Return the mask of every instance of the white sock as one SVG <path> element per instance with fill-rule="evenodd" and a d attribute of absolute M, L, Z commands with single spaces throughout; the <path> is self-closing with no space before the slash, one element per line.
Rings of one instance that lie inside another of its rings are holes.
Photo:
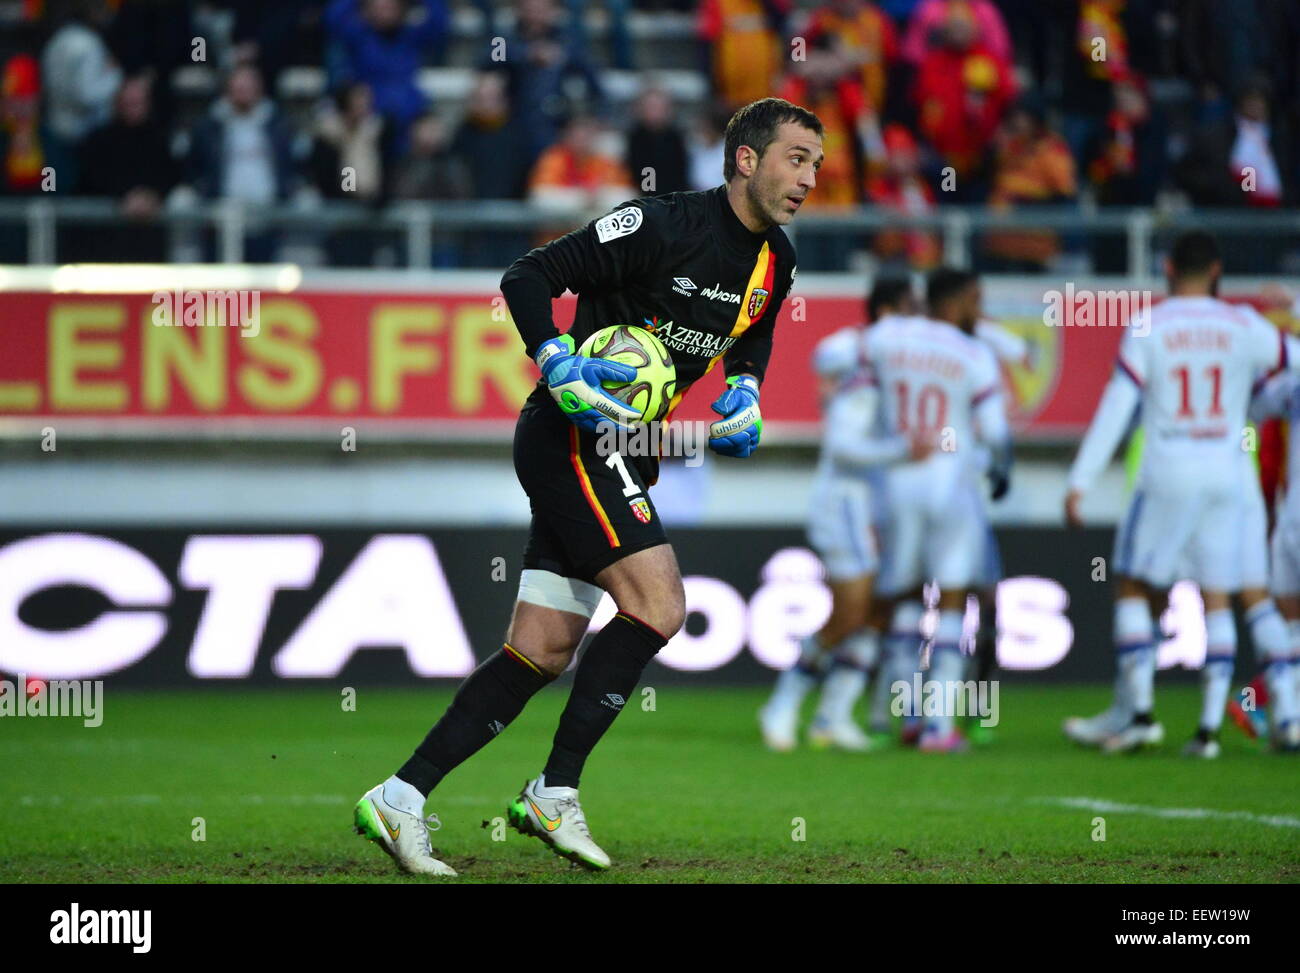
<path fill-rule="evenodd" d="M 813 633 L 800 640 L 800 653 L 794 664 L 779 676 L 767 706 L 776 709 L 799 708 L 808 692 L 815 686 L 825 671 L 826 661 L 830 654 L 819 638 L 817 633 Z"/>
<path fill-rule="evenodd" d="M 1232 613 L 1228 608 L 1206 613 L 1207 652 L 1205 666 L 1202 674 L 1203 690 L 1203 706 L 1200 719 L 1200 728 L 1216 733 L 1222 724 L 1232 676 L 1235 666 L 1236 644 L 1236 631 Z"/>
<path fill-rule="evenodd" d="M 837 665 L 825 679 L 815 719 L 820 723 L 833 725 L 851 718 L 853 708 L 865 689 L 867 677 L 866 673 L 847 665 Z"/>
<path fill-rule="evenodd" d="M 834 666 L 825 681 L 817 713 L 817 720 L 833 724 L 850 719 L 854 708 L 866 687 L 867 673 L 879 654 L 879 632 L 868 629 L 853 634 L 843 642 L 836 657 Z"/>
<path fill-rule="evenodd" d="M 1117 667 L 1113 691 L 1113 706 L 1126 720 L 1131 719 L 1134 712 L 1128 690 L 1127 681 L 1121 668 Z"/>
<path fill-rule="evenodd" d="M 1134 714 L 1150 713 L 1154 705 L 1154 677 L 1156 666 L 1155 629 L 1147 601 L 1139 596 L 1119 599 L 1115 606 L 1115 640 L 1120 676 L 1129 707 Z"/>
<path fill-rule="evenodd" d="M 1298 717 L 1295 682 L 1290 662 L 1291 652 L 1289 628 L 1270 598 L 1253 605 L 1246 613 L 1246 620 L 1257 655 L 1266 662 L 1266 675 L 1273 711 L 1273 726 L 1279 726 Z"/>
<path fill-rule="evenodd" d="M 883 642 L 885 654 L 881 679 L 883 696 L 878 693 L 877 698 L 882 708 L 872 716 L 872 726 L 888 727 L 891 723 L 893 714 L 894 686 L 899 682 L 906 682 L 910 694 L 913 678 L 919 668 L 920 641 L 920 624 L 925 612 L 924 606 L 918 601 L 907 601 L 896 604 L 890 625 L 890 629 Z M 904 723 L 911 722 L 912 716 L 904 714 Z M 914 703 L 919 707 L 919 699 Z"/>
<path fill-rule="evenodd" d="M 940 611 L 934 639 L 931 649 L 930 666 L 926 681 L 936 683 L 942 691 L 942 703 L 939 714 L 926 717 L 925 727 L 927 732 L 947 735 L 953 730 L 955 722 L 955 701 L 966 663 L 960 649 L 963 621 L 963 613 L 959 611 Z"/>
<path fill-rule="evenodd" d="M 399 810 L 416 815 L 422 815 L 426 798 L 415 786 L 393 775 L 385 781 L 382 788 L 383 799 L 390 805 Z"/>

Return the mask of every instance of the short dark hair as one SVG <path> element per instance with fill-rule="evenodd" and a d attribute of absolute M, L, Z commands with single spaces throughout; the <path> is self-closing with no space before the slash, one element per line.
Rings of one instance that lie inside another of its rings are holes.
<path fill-rule="evenodd" d="M 931 272 L 927 281 L 927 304 L 932 311 L 941 304 L 959 294 L 979 279 L 974 272 L 950 267 L 940 267 Z"/>
<path fill-rule="evenodd" d="M 882 308 L 896 307 L 911 295 L 911 281 L 904 277 L 881 277 L 876 280 L 869 293 L 865 304 L 869 322 L 874 322 L 880 319 Z"/>
<path fill-rule="evenodd" d="M 747 145 L 754 149 L 761 159 L 767 148 L 776 138 L 780 124 L 793 122 L 822 136 L 825 132 L 822 123 L 814 113 L 781 98 L 767 97 L 750 103 L 737 110 L 731 117 L 726 127 L 724 141 L 725 152 L 724 171 L 724 181 L 730 182 L 736 174 L 736 152 L 740 146 Z"/>
<path fill-rule="evenodd" d="M 1214 236 L 1205 230 L 1192 230 L 1183 233 L 1175 240 L 1170 257 L 1174 277 L 1197 276 L 1207 273 L 1213 264 L 1221 260 L 1220 249 Z"/>

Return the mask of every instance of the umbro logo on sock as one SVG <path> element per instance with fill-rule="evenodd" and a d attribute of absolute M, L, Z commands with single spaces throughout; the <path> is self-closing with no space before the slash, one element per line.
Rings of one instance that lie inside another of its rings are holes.
<path fill-rule="evenodd" d="M 488 725 L 494 736 L 498 734 L 505 729 L 505 725 L 495 719 Z"/>
<path fill-rule="evenodd" d="M 626 700 L 622 695 L 614 693 L 606 694 L 605 699 L 601 700 L 601 704 L 607 706 L 616 710 L 620 710 L 625 704 Z"/>

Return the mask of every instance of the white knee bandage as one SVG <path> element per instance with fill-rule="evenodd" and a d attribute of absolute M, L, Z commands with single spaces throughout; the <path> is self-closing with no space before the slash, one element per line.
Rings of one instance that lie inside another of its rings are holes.
<path fill-rule="evenodd" d="M 557 610 L 573 613 L 591 619 L 603 595 L 602 589 L 586 582 L 539 569 L 526 569 L 521 572 L 518 600 Z"/>

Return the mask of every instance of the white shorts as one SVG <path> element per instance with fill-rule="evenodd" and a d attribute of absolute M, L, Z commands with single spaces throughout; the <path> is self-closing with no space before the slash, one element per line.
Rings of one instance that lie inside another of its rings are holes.
<path fill-rule="evenodd" d="M 990 537 L 987 515 L 976 485 L 968 484 L 946 492 L 947 496 L 937 499 L 910 472 L 887 479 L 887 493 L 890 516 L 882 537 L 888 555 L 882 568 L 878 587 L 882 595 L 889 597 L 903 594 L 933 579 L 942 590 L 973 589 L 987 573 Z"/>
<path fill-rule="evenodd" d="M 1116 573 L 1141 580 L 1163 591 L 1179 580 L 1190 580 L 1207 590 L 1237 592 L 1250 583 L 1259 584 L 1259 576 L 1266 573 L 1266 525 L 1258 490 L 1241 493 L 1225 490 L 1166 490 L 1143 487 L 1134 492 L 1117 534 L 1113 559 Z"/>
<path fill-rule="evenodd" d="M 1242 570 L 1240 585 L 1242 589 L 1268 589 L 1270 574 L 1270 557 L 1268 531 L 1268 513 L 1262 490 L 1259 486 L 1257 476 L 1253 476 L 1253 490 L 1243 497 L 1246 506 L 1240 531 L 1242 548 Z"/>
<path fill-rule="evenodd" d="M 1271 593 L 1279 597 L 1300 597 L 1300 513 L 1293 512 L 1295 504 L 1291 503 L 1282 509 L 1271 541 Z M 1300 490 L 1300 484 L 1290 486 L 1294 490 Z"/>
<path fill-rule="evenodd" d="M 825 566 L 828 578 L 833 581 L 844 581 L 875 574 L 879 567 L 879 551 L 872 515 L 871 491 L 865 480 L 840 477 L 824 477 L 817 480 L 812 491 L 810 515 L 807 530 L 808 539 Z"/>

